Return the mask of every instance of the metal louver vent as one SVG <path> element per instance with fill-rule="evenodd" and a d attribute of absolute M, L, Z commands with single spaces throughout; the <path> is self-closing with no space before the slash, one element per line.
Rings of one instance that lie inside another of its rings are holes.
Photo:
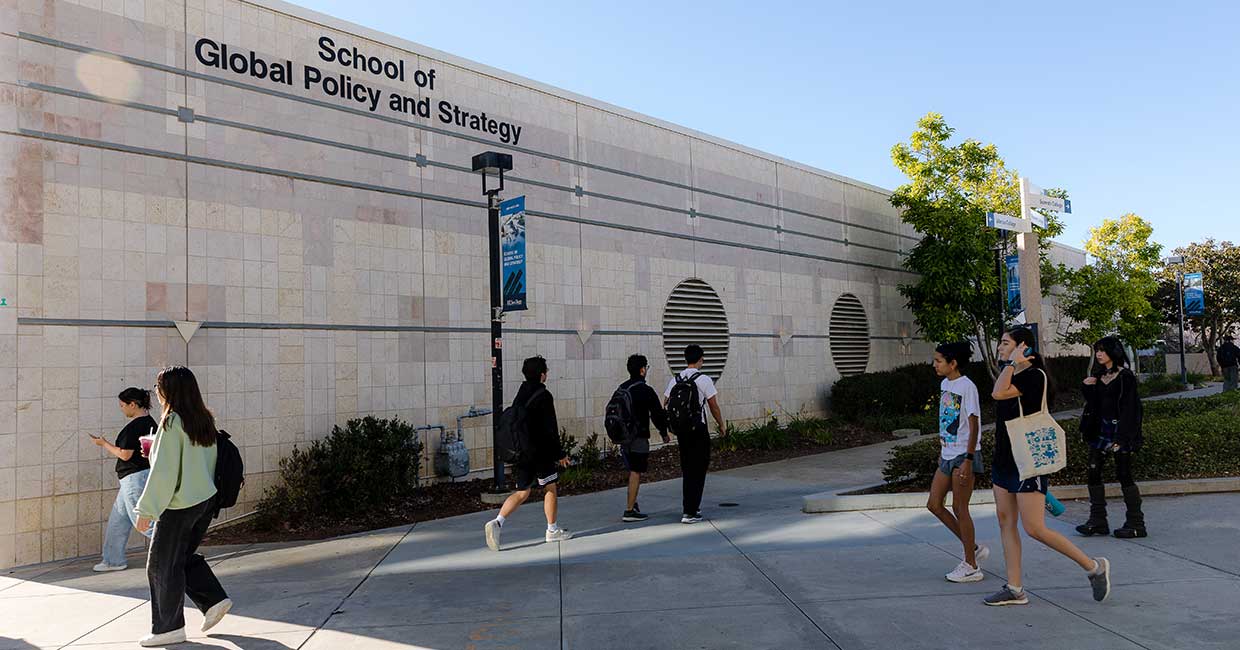
<path fill-rule="evenodd" d="M 718 383 L 725 366 L 729 348 L 729 331 L 726 313 L 718 294 L 705 282 L 699 279 L 690 279 L 682 282 L 673 290 L 666 305 L 663 320 L 663 339 L 665 355 L 673 372 L 680 372 L 685 368 L 684 349 L 688 344 L 697 344 L 703 348 L 705 355 L 704 373 Z"/>
<path fill-rule="evenodd" d="M 870 339 L 867 314 L 861 301 L 854 295 L 845 293 L 839 297 L 832 308 L 829 325 L 829 345 L 834 365 L 842 376 L 857 375 L 865 372 L 868 365 L 870 350 Z"/>

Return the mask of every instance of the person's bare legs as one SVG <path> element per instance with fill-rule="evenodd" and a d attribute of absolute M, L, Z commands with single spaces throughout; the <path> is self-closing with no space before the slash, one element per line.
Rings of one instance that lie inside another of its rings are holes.
<path fill-rule="evenodd" d="M 515 491 L 507 498 L 501 507 L 499 515 L 506 518 L 512 515 L 529 497 L 532 489 L 527 489 L 520 491 Z"/>
<path fill-rule="evenodd" d="M 995 500 L 997 518 L 999 522 L 1006 569 L 1007 585 L 1018 590 L 1022 588 L 1021 565 L 1021 544 L 1018 526 L 1019 510 L 1017 496 L 1000 487 L 996 486 L 992 488 Z"/>
<path fill-rule="evenodd" d="M 961 533 L 956 516 L 944 505 L 946 494 L 951 488 L 952 478 L 936 470 L 932 483 L 926 508 L 932 513 L 955 535 L 960 539 Z"/>
<path fill-rule="evenodd" d="M 1045 495 L 1038 492 L 1016 494 L 1020 515 L 1020 519 L 1026 532 L 1029 536 L 1074 561 L 1087 572 L 1093 572 L 1096 562 L 1060 533 L 1048 527 L 1045 522 Z"/>
<path fill-rule="evenodd" d="M 626 511 L 632 511 L 636 503 L 641 479 L 641 474 L 630 470 L 628 478 L 628 487 Z"/>
<path fill-rule="evenodd" d="M 962 543 L 965 561 L 974 568 L 978 568 L 975 555 L 976 546 L 975 533 L 975 527 L 969 511 L 969 504 L 974 487 L 975 480 L 972 474 L 967 480 L 961 480 L 961 468 L 956 468 L 951 479 L 953 498 L 953 504 L 952 508 L 957 524 L 957 535 Z"/>
<path fill-rule="evenodd" d="M 544 505 L 544 510 L 548 525 L 557 523 L 558 505 L 558 488 L 556 483 L 551 483 L 545 486 Z"/>

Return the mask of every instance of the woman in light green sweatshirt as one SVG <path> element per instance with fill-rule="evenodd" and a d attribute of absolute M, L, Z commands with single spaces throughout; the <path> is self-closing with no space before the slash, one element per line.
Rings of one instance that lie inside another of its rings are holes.
<path fill-rule="evenodd" d="M 160 371 L 155 388 L 164 410 L 150 455 L 151 469 L 144 491 L 137 504 L 139 530 L 144 531 L 157 521 L 148 557 L 147 571 L 151 594 L 152 633 L 139 641 L 143 647 L 163 646 L 185 641 L 184 599 L 187 593 L 204 616 L 203 631 L 207 631 L 222 619 L 233 605 L 204 557 L 196 552 L 213 516 L 216 491 L 214 480 L 217 452 L 214 417 L 203 401 L 196 379 L 186 367 L 174 366 Z"/>

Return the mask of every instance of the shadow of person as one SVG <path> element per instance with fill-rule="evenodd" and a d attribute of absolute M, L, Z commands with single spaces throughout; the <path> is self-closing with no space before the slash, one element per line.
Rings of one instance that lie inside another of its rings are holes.
<path fill-rule="evenodd" d="M 37 646 L 29 643 L 23 639 L 16 639 L 4 636 L 0 636 L 0 650 L 39 650 Z"/>
<path fill-rule="evenodd" d="M 209 634 L 210 639 L 227 641 L 241 650 L 294 650 L 292 647 L 273 639 L 250 637 L 233 634 Z M 190 648 L 196 646 L 203 648 L 219 648 L 219 646 L 199 644 L 185 644 L 177 647 L 184 648 Z"/>

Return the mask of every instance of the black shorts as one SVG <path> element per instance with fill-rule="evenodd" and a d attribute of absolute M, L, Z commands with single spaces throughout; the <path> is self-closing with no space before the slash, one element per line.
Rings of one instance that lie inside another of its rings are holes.
<path fill-rule="evenodd" d="M 625 449 L 622 456 L 625 466 L 629 471 L 641 474 L 648 472 L 648 465 L 649 453 L 637 452 Z"/>
<path fill-rule="evenodd" d="M 1022 481 L 1019 476 L 1018 471 L 1004 470 L 992 464 L 992 484 L 1014 494 L 1039 492 L 1046 495 L 1048 489 L 1048 476 L 1038 476 Z"/>
<path fill-rule="evenodd" d="M 558 482 L 558 464 L 553 462 L 549 464 L 512 465 L 512 478 L 514 487 L 518 492 L 530 489 L 535 486 L 543 487 Z"/>

